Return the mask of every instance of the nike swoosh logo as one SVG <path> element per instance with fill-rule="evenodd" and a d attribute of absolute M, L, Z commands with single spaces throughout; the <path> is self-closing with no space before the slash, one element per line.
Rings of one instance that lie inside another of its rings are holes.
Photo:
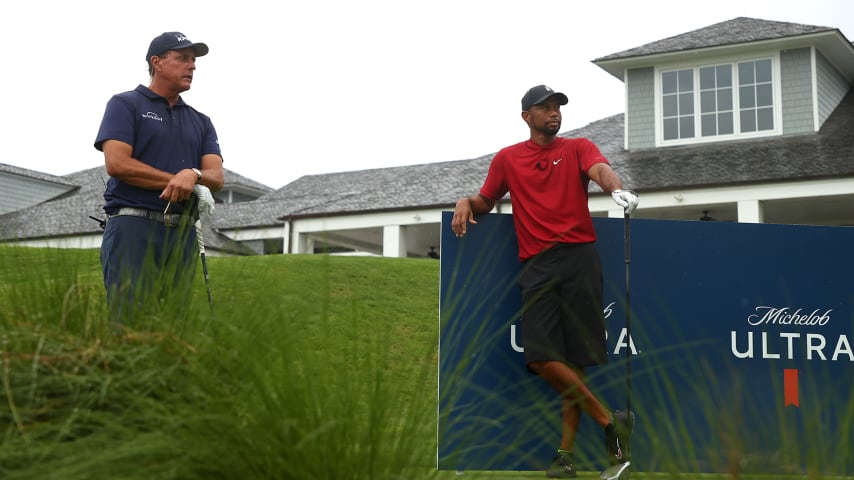
<path fill-rule="evenodd" d="M 561 162 L 562 158 L 560 159 L 558 159 L 553 161 L 553 165 L 557 165 Z"/>

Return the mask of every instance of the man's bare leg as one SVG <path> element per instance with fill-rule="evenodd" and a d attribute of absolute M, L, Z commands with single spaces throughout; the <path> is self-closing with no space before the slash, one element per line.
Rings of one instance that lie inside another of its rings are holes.
<path fill-rule="evenodd" d="M 585 379 L 582 372 L 575 369 L 560 361 L 543 361 L 530 363 L 528 367 L 539 376 L 548 382 L 553 389 L 562 395 L 563 400 L 578 406 L 580 410 L 587 413 L 603 428 L 610 423 L 611 413 L 586 386 Z M 564 408 L 564 427 L 574 427 L 577 431 L 578 421 L 573 422 L 571 417 L 567 419 L 566 408 Z"/>
<path fill-rule="evenodd" d="M 564 396 L 562 400 L 563 433 L 560 448 L 567 451 L 572 451 L 576 435 L 580 421 L 581 409 L 577 403 L 568 399 Z"/>

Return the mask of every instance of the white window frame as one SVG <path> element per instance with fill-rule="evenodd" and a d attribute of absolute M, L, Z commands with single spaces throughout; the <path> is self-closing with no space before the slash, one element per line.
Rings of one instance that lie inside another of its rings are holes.
<path fill-rule="evenodd" d="M 759 52 L 752 54 L 735 57 L 722 57 L 701 61 L 675 63 L 654 67 L 655 113 L 655 124 L 656 146 L 661 147 L 705 143 L 776 136 L 782 135 L 782 114 L 780 61 L 779 52 Z M 737 75 L 738 63 L 748 61 L 757 61 L 770 58 L 772 65 L 772 91 L 774 106 L 773 120 L 774 124 L 774 129 L 753 132 L 741 133 L 739 93 L 739 85 Z M 703 136 L 701 134 L 700 89 L 700 68 L 720 65 L 731 64 L 733 74 L 733 120 L 734 134 Z M 688 69 L 693 70 L 694 93 L 694 137 L 664 140 L 662 102 L 662 86 L 661 81 L 662 73 Z"/>

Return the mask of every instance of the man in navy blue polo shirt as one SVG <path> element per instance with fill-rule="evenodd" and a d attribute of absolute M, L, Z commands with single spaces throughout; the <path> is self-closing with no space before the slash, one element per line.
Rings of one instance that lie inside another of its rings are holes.
<path fill-rule="evenodd" d="M 115 95 L 109 100 L 94 146 L 104 153 L 106 170 L 110 177 L 104 196 L 104 209 L 108 216 L 101 247 L 101 262 L 112 320 L 123 324 L 139 317 L 146 307 L 161 308 L 169 297 L 188 302 L 198 254 L 194 227 L 195 203 L 194 189 L 219 191 L 224 183 L 221 153 L 216 132 L 210 118 L 186 104 L 180 94 L 190 89 L 196 68 L 196 59 L 207 54 L 209 49 L 205 43 L 193 43 L 180 32 L 166 32 L 152 39 L 146 55 L 150 77 L 149 87 L 140 85 L 134 90 Z"/>

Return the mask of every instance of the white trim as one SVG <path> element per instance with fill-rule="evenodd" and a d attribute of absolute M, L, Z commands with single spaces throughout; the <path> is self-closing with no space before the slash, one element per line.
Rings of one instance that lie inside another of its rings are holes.
<path fill-rule="evenodd" d="M 628 110 L 629 106 L 629 80 L 628 69 L 623 69 L 624 87 L 623 91 L 624 99 L 624 106 L 625 106 L 623 135 L 624 137 L 624 149 L 629 151 L 629 133 L 630 129 L 629 120 L 630 115 Z"/>
<path fill-rule="evenodd" d="M 820 119 L 818 91 L 817 53 L 815 47 L 811 45 L 810 50 L 811 76 L 811 91 L 812 99 L 813 121 L 813 131 L 817 133 L 820 128 Z"/>
<path fill-rule="evenodd" d="M 102 241 L 103 234 L 98 234 L 78 235 L 74 236 L 19 240 L 11 241 L 5 244 L 30 247 L 47 248 L 87 249 L 100 248 Z"/>
<path fill-rule="evenodd" d="M 293 219 L 293 232 L 298 233 L 322 232 L 334 230 L 343 230 L 382 227 L 386 225 L 415 225 L 431 223 L 441 223 L 441 212 L 446 209 L 438 208 L 434 209 L 425 209 L 388 212 L 370 213 L 355 215 L 346 215 Z"/>
<path fill-rule="evenodd" d="M 817 180 L 794 183 L 781 183 L 757 184 L 741 186 L 726 186 L 713 188 L 681 189 L 671 189 L 666 191 L 649 193 L 639 192 L 640 196 L 639 210 L 648 209 L 727 203 L 735 203 L 743 201 L 761 201 L 806 198 L 816 198 L 841 195 L 854 195 L 854 182 L 849 178 Z M 604 213 L 613 209 L 613 201 L 610 196 L 600 194 L 590 198 L 589 205 L 591 212 Z"/>
<path fill-rule="evenodd" d="M 397 225 L 385 225 L 383 228 L 383 234 L 382 255 L 385 257 L 390 257 L 395 258 L 406 257 L 407 253 L 405 232 L 406 228 L 405 226 Z"/>
<path fill-rule="evenodd" d="M 239 229 L 230 230 L 224 229 L 218 230 L 222 233 L 226 235 L 233 240 L 240 242 L 255 240 L 261 240 L 281 236 L 281 226 L 278 225 L 273 227 L 247 227 Z"/>
<path fill-rule="evenodd" d="M 764 214 L 761 201 L 755 200 L 742 200 L 737 203 L 738 221 L 741 223 L 764 223 Z"/>

